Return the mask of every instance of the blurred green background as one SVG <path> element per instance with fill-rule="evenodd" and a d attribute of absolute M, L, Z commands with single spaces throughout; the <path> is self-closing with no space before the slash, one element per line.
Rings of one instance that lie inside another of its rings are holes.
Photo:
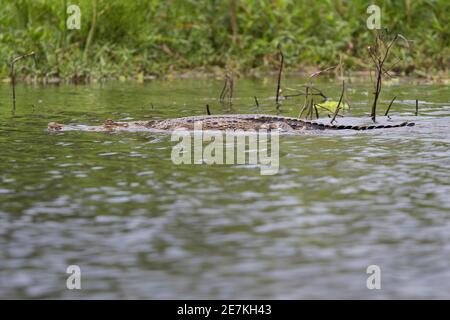
<path fill-rule="evenodd" d="M 418 74 L 442 72 L 448 70 L 450 53 L 449 34 L 450 0 L 349 1 L 285 0 L 165 0 L 126 1 L 120 0 L 2 0 L 0 6 L 0 56 L 4 63 L 0 67 L 1 77 L 6 78 L 9 74 L 9 64 L 12 57 L 32 51 L 37 53 L 37 64 L 30 59 L 17 65 L 20 75 L 34 77 L 56 77 L 70 79 L 132 78 L 143 79 L 149 76 L 196 70 L 204 72 L 218 71 L 230 68 L 243 73 L 273 70 L 278 66 L 277 45 L 281 45 L 285 54 L 286 67 L 291 70 L 302 70 L 309 67 L 320 68 L 344 62 L 347 69 L 364 70 L 369 66 L 366 48 L 373 40 L 373 33 L 366 28 L 367 6 L 373 3 L 381 7 L 382 27 L 387 27 L 394 33 L 400 33 L 411 40 L 411 49 L 401 49 L 400 55 L 403 60 L 396 65 L 397 71 L 414 70 Z M 81 30 L 66 30 L 67 6 L 71 4 L 77 4 L 81 10 Z"/>

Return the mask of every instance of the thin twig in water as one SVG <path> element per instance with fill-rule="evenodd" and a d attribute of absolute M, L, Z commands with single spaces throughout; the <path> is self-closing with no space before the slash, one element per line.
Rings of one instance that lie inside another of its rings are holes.
<path fill-rule="evenodd" d="M 309 92 L 309 88 L 310 87 L 306 86 L 306 92 L 304 104 L 302 108 L 299 113 L 298 119 L 300 119 L 302 115 L 306 108 L 307 104 L 308 96 Z"/>
<path fill-rule="evenodd" d="M 336 118 L 337 117 L 343 118 L 344 116 L 340 114 L 336 114 Z M 330 114 L 328 114 L 328 118 L 332 118 Z M 334 114 L 333 115 L 334 117 Z"/>
<path fill-rule="evenodd" d="M 284 98 L 287 99 L 291 97 L 302 96 L 306 95 L 306 93 L 296 93 L 298 94 L 287 95 L 283 95 Z M 320 93 L 309 93 L 309 95 L 314 96 L 319 96 L 324 97 L 324 95 Z"/>
<path fill-rule="evenodd" d="M 376 111 L 378 99 L 381 92 L 382 86 L 382 77 L 384 73 L 389 75 L 388 71 L 384 70 L 383 66 L 388 56 L 390 49 L 397 39 L 398 35 L 395 36 L 388 45 L 385 45 L 385 51 L 383 56 L 379 56 L 378 53 L 381 48 L 381 43 L 385 44 L 381 38 L 380 33 L 376 33 L 376 43 L 375 48 L 368 47 L 369 54 L 373 61 L 375 65 L 377 80 L 376 80 L 374 96 L 374 100 L 372 105 L 371 114 L 372 121 L 375 122 L 376 120 Z"/>
<path fill-rule="evenodd" d="M 319 114 L 318 109 L 316 104 L 314 104 L 314 107 L 316 115 L 316 119 L 319 119 Z"/>
<path fill-rule="evenodd" d="M 415 112 L 415 116 L 418 116 L 419 108 L 419 104 L 417 98 L 416 100 L 415 107 L 416 105 Z"/>
<path fill-rule="evenodd" d="M 333 124 L 333 122 L 334 122 L 337 115 L 340 109 L 340 106 L 344 95 L 345 89 L 345 80 L 343 80 L 342 85 L 342 90 L 340 98 L 338 104 L 336 108 L 336 110 L 330 123 Z"/>
<path fill-rule="evenodd" d="M 327 99 L 327 97 L 322 91 L 315 87 L 311 85 L 304 85 L 301 87 L 309 87 L 311 91 L 312 90 L 314 90 L 317 92 L 315 93 L 308 93 L 311 95 L 319 95 L 325 99 Z"/>
<path fill-rule="evenodd" d="M 221 103 L 223 103 L 225 95 L 226 95 L 226 90 L 227 92 L 228 86 L 229 77 L 228 72 L 225 76 L 225 79 L 223 88 L 219 97 L 220 104 Z"/>
<path fill-rule="evenodd" d="M 223 106 L 225 97 L 228 95 L 228 105 L 229 109 L 231 109 L 233 96 L 234 86 L 233 76 L 230 70 L 226 75 L 224 84 L 223 88 L 219 97 L 219 101 Z"/>
<path fill-rule="evenodd" d="M 256 96 L 254 96 L 255 103 L 257 108 L 259 108 L 259 104 L 258 100 Z"/>
<path fill-rule="evenodd" d="M 396 98 L 396 96 L 394 96 L 394 97 L 391 101 L 385 113 L 385 116 L 388 116 L 388 114 L 392 105 Z"/>
<path fill-rule="evenodd" d="M 279 49 L 279 52 L 281 60 L 280 62 L 280 66 L 278 76 L 276 94 L 276 104 L 278 110 L 279 104 L 279 97 L 281 89 L 281 79 L 284 62 L 284 56 L 282 51 L 280 47 Z"/>
<path fill-rule="evenodd" d="M 233 95 L 234 87 L 233 75 L 230 72 L 229 85 L 229 89 L 228 102 L 228 106 L 231 111 Z"/>
<path fill-rule="evenodd" d="M 225 77 L 225 79 L 224 86 L 219 97 L 219 102 L 222 103 L 223 103 L 223 99 L 225 91 L 227 86 L 227 81 Z"/>
<path fill-rule="evenodd" d="M 13 111 L 15 111 L 16 105 L 16 98 L 15 85 L 16 81 L 15 70 L 15 64 L 22 59 L 32 56 L 34 57 L 36 53 L 32 52 L 21 56 L 19 56 L 13 59 L 11 63 L 11 73 L 12 93 L 13 107 Z"/>
<path fill-rule="evenodd" d="M 344 73 L 344 64 L 342 61 L 342 54 L 340 54 L 339 59 L 340 57 L 339 64 L 340 78 L 341 80 L 345 80 Z M 351 104 L 348 97 L 347 90 L 344 93 L 343 102 L 345 105 L 346 103 L 349 110 L 351 109 Z M 350 83 L 350 78 L 349 81 Z"/>
<path fill-rule="evenodd" d="M 314 106 L 314 100 L 312 96 L 308 107 L 308 112 L 306 116 L 306 119 L 308 119 L 308 115 L 312 121 L 313 117 L 314 111 L 313 112 Z"/>
<path fill-rule="evenodd" d="M 322 74 L 323 73 L 327 72 L 334 69 L 340 65 L 334 65 L 336 66 L 332 66 L 327 68 L 326 69 L 317 71 L 310 75 L 310 78 L 312 78 Z"/>
<path fill-rule="evenodd" d="M 209 106 L 210 105 L 206 104 L 206 110 L 208 115 L 211 115 L 210 111 Z"/>
<path fill-rule="evenodd" d="M 330 112 L 331 113 L 335 113 L 330 109 L 328 108 L 323 106 L 320 104 L 315 104 L 315 106 L 326 111 Z"/>

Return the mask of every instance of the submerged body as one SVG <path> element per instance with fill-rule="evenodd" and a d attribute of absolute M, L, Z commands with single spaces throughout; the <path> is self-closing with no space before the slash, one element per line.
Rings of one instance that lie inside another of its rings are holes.
<path fill-rule="evenodd" d="M 103 125 L 97 126 L 64 125 L 52 122 L 48 126 L 48 131 L 68 131 L 72 130 L 95 131 L 162 131 L 185 130 L 194 130 L 194 123 L 201 123 L 202 130 L 278 130 L 292 132 L 311 129 L 322 130 L 326 129 L 333 130 L 341 130 L 345 129 L 356 130 L 366 130 L 386 128 L 392 128 L 408 126 L 412 126 L 415 124 L 406 121 L 400 122 L 396 122 L 387 120 L 382 123 L 361 123 L 360 119 L 340 119 L 334 124 L 327 123 L 320 121 L 305 120 L 289 117 L 269 115 L 251 114 L 241 114 L 239 115 L 215 115 L 195 116 L 169 119 L 142 121 L 116 122 L 112 120 L 106 120 Z"/>

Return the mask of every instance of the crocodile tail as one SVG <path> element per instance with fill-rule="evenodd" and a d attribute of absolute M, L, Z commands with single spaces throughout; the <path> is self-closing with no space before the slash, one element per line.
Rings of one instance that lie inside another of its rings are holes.
<path fill-rule="evenodd" d="M 337 126 L 341 128 L 338 129 L 343 129 L 362 130 L 382 129 L 384 128 L 393 128 L 409 126 L 413 126 L 416 124 L 406 121 L 399 124 L 391 125 L 373 125 L 345 126 Z"/>
<path fill-rule="evenodd" d="M 416 124 L 406 121 L 399 124 L 389 125 L 390 124 L 385 125 L 381 124 L 363 125 L 341 125 L 325 124 L 312 121 L 305 121 L 299 120 L 302 121 L 303 125 L 311 127 L 315 129 L 320 129 L 349 130 L 361 130 L 359 131 L 368 130 L 388 128 L 393 128 L 409 126 L 413 126 Z"/>
<path fill-rule="evenodd" d="M 382 124 L 360 125 L 339 125 L 327 124 L 319 122 L 309 120 L 297 119 L 290 119 L 286 122 L 294 128 L 298 128 L 303 127 L 322 130 L 326 129 L 337 130 L 345 130 L 343 129 L 352 130 L 367 130 L 387 128 L 393 128 L 409 126 L 414 126 L 415 124 L 411 122 L 406 121 L 399 124 L 391 124 L 393 125 L 388 124 L 384 125 Z M 269 119 L 274 119 L 283 120 L 283 118 L 271 117 Z"/>

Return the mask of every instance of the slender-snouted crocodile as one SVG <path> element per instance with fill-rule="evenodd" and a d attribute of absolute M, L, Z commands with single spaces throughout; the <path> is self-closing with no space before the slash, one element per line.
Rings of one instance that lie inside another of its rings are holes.
<path fill-rule="evenodd" d="M 256 114 L 237 114 L 235 115 L 215 115 L 195 116 L 179 118 L 144 121 L 139 121 L 117 122 L 109 119 L 105 121 L 103 125 L 97 126 L 65 125 L 52 122 L 48 124 L 48 131 L 68 131 L 72 130 L 95 131 L 141 131 L 145 130 L 158 131 L 189 130 L 194 130 L 194 123 L 201 124 L 202 130 L 256 130 L 263 129 L 267 130 L 298 131 L 312 129 L 325 130 L 323 129 L 338 130 L 348 129 L 353 130 L 365 130 L 402 127 L 415 125 L 409 121 L 400 122 L 385 121 L 382 123 L 360 124 L 349 123 L 349 121 L 345 124 L 340 123 L 333 124 L 316 121 L 304 120 L 290 117 Z"/>

